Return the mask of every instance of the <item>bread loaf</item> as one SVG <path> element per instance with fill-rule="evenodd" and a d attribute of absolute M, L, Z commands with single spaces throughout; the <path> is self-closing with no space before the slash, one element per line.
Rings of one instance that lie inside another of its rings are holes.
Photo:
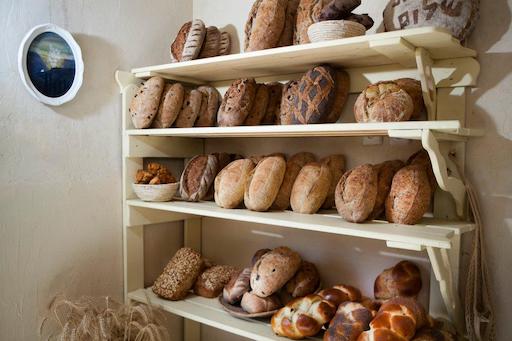
<path fill-rule="evenodd" d="M 365 221 L 369 216 L 375 205 L 377 194 L 377 172 L 372 165 L 366 164 L 357 167 L 345 173 L 342 177 L 337 185 L 335 195 L 335 201 L 338 212 L 345 220 L 356 223 Z"/>
<path fill-rule="evenodd" d="M 265 158 L 259 162 L 251 174 L 246 186 L 244 196 L 244 203 L 247 208 L 254 211 L 267 211 L 275 200 L 283 180 L 286 169 L 286 163 L 283 157 L 279 156 L 271 156 Z"/>
<path fill-rule="evenodd" d="M 394 81 L 399 87 L 407 92 L 411 98 L 413 103 L 413 108 L 412 117 L 417 119 L 421 117 L 421 115 L 425 108 L 422 89 L 420 81 L 414 79 L 408 78 L 402 78 Z"/>
<path fill-rule="evenodd" d="M 336 308 L 341 304 L 348 301 L 353 302 L 359 302 L 362 300 L 362 296 L 360 290 L 356 288 L 349 285 L 339 284 L 332 287 L 321 290 L 318 294 L 323 299 L 331 304 Z"/>
<path fill-rule="evenodd" d="M 368 219 L 371 220 L 378 218 L 384 211 L 384 207 L 386 199 L 389 194 L 393 178 L 397 171 L 404 166 L 403 162 L 399 160 L 394 160 L 388 161 L 375 166 L 377 173 L 378 178 L 377 187 L 377 195 L 374 207 Z"/>
<path fill-rule="evenodd" d="M 411 97 L 406 91 L 401 88 L 394 82 L 389 81 L 387 82 L 381 82 L 370 85 L 358 96 L 354 106 L 354 112 L 356 121 L 360 123 L 367 122 L 393 122 L 408 121 L 412 116 L 414 109 L 414 104 Z"/>
<path fill-rule="evenodd" d="M 199 275 L 203 265 L 203 261 L 200 254 L 191 248 L 180 248 L 175 254 L 165 268 L 162 274 L 156 280 L 152 288 L 153 292 L 159 296 L 173 301 L 185 298 Z"/>
<path fill-rule="evenodd" d="M 313 214 L 317 212 L 325 201 L 328 194 L 332 178 L 332 175 L 328 165 L 324 163 L 309 163 L 302 168 L 297 177 L 292 188 L 290 199 L 290 203 L 293 211 L 298 213 Z"/>
<path fill-rule="evenodd" d="M 285 285 L 295 274 L 299 268 L 302 261 L 300 255 L 294 251 L 286 247 L 278 247 L 269 252 L 264 254 L 256 263 L 253 267 L 250 280 L 253 293 L 261 297 L 267 297 L 275 293 Z"/>
<path fill-rule="evenodd" d="M 161 100 L 158 111 L 152 123 L 152 128 L 167 128 L 171 127 L 181 110 L 183 103 L 185 92 L 184 87 L 179 83 L 175 83 L 173 84 L 166 84 L 163 92 L 161 98 Z"/>
<path fill-rule="evenodd" d="M 176 38 L 171 46 L 171 55 L 174 60 L 180 61 L 189 61 L 197 58 L 202 48 L 206 33 L 206 29 L 204 24 L 199 18 L 184 24 L 181 28 Z"/>
<path fill-rule="evenodd" d="M 283 181 L 280 187 L 279 191 L 273 204 L 271 209 L 280 210 L 287 210 L 290 206 L 290 198 L 293 186 L 298 175 L 303 166 L 305 166 L 307 163 L 314 162 L 316 158 L 312 153 L 302 152 L 294 155 L 287 161 L 286 166 L 286 170 Z"/>
<path fill-rule="evenodd" d="M 209 298 L 213 298 L 217 297 L 221 294 L 224 287 L 232 277 L 238 272 L 236 268 L 232 266 L 224 265 L 216 265 L 204 271 L 199 277 L 196 282 L 194 286 L 194 293 L 197 295 Z"/>
<path fill-rule="evenodd" d="M 246 33 L 249 37 L 247 45 L 246 51 L 255 51 L 272 48 L 277 46 L 284 28 L 285 22 L 287 4 L 287 0 L 262 0 L 255 2 L 256 9 L 253 8 L 249 14 L 250 16 L 246 25 Z"/>
<path fill-rule="evenodd" d="M 337 341 L 341 340 L 350 341 L 356 341 L 360 334 L 364 331 L 369 329 L 369 324 L 373 317 L 372 311 L 368 309 L 360 303 L 354 302 L 345 302 L 339 306 L 334 317 L 330 322 L 327 330 L 324 334 L 323 341 Z"/>
<path fill-rule="evenodd" d="M 431 195 L 431 187 L 429 183 L 427 174 L 424 168 L 418 165 L 411 165 L 403 168 L 398 171 L 393 178 L 391 188 L 385 204 L 386 214 L 387 221 L 394 223 L 413 225 L 420 221 L 429 208 Z"/>
<path fill-rule="evenodd" d="M 326 119 L 326 123 L 336 123 L 339 119 L 343 111 L 344 106 L 346 103 L 348 98 L 350 87 L 350 78 L 348 73 L 344 70 L 336 69 L 336 92 L 334 101 L 329 113 Z"/>
<path fill-rule="evenodd" d="M 219 51 L 219 55 L 229 55 L 231 52 L 232 46 L 231 37 L 229 33 L 227 32 L 222 32 L 221 34 L 220 47 Z"/>
<path fill-rule="evenodd" d="M 322 10 L 319 16 L 319 21 L 334 20 L 338 20 L 343 19 L 350 15 L 352 11 L 356 8 L 361 5 L 361 0 L 331 0 Z"/>
<path fill-rule="evenodd" d="M 296 273 L 293 278 L 286 283 L 285 289 L 293 298 L 302 297 L 307 295 L 312 294 L 317 290 L 320 284 L 320 276 L 316 267 L 314 264 L 303 260 L 299 269 Z"/>
<path fill-rule="evenodd" d="M 206 28 L 204 41 L 202 47 L 198 56 L 198 58 L 206 58 L 218 56 L 220 51 L 221 33 L 218 28 L 214 26 L 211 26 Z"/>
<path fill-rule="evenodd" d="M 256 84 L 254 79 L 244 79 L 235 80 L 226 92 L 218 113 L 218 126 L 239 126 L 243 124 L 251 111 L 256 93 Z"/>
<path fill-rule="evenodd" d="M 307 32 L 310 25 L 314 23 L 319 21 L 320 14 L 323 7 L 327 0 L 300 0 L 299 5 L 297 11 L 297 16 L 294 37 L 294 45 L 305 44 L 310 43 L 309 37 Z"/>
<path fill-rule="evenodd" d="M 250 291 L 250 277 L 252 269 L 250 268 L 246 268 L 232 276 L 230 280 L 224 287 L 223 292 L 223 296 L 224 300 L 230 304 L 235 304 L 239 302 L 242 298 L 244 294 Z"/>
<path fill-rule="evenodd" d="M 261 257 L 265 254 L 273 250 L 266 248 L 264 249 L 260 249 L 256 251 L 251 260 L 251 265 L 254 266 Z"/>
<path fill-rule="evenodd" d="M 243 296 L 241 302 L 241 306 L 243 310 L 250 314 L 260 313 L 265 312 L 273 311 L 279 309 L 282 305 L 277 295 L 273 295 L 266 297 L 261 297 L 251 292 L 246 292 Z"/>
<path fill-rule="evenodd" d="M 253 126 L 260 125 L 264 118 L 266 113 L 269 102 L 270 96 L 270 91 L 268 87 L 264 84 L 257 84 L 255 96 L 254 103 L 249 114 L 246 119 L 244 125 Z"/>
<path fill-rule="evenodd" d="M 182 199 L 190 201 L 198 201 L 203 200 L 214 181 L 218 171 L 218 159 L 213 155 L 198 155 L 190 160 L 187 164 L 182 174 L 180 181 L 180 192 Z"/>
<path fill-rule="evenodd" d="M 219 108 L 220 100 L 220 95 L 217 89 L 210 86 L 201 86 L 196 89 L 203 94 L 203 98 L 200 111 L 197 119 L 195 123 L 195 127 L 212 127 L 216 125 L 217 119 L 217 113 Z"/>
<path fill-rule="evenodd" d="M 321 208 L 327 209 L 335 208 L 335 190 L 338 183 L 341 178 L 345 172 L 345 159 L 343 155 L 340 154 L 336 155 L 332 155 L 325 158 L 320 161 L 321 163 L 325 164 L 329 167 L 332 176 L 327 196 Z"/>
<path fill-rule="evenodd" d="M 279 124 L 280 116 L 280 108 L 283 88 L 283 84 L 276 82 L 272 82 L 265 85 L 269 88 L 270 93 L 269 94 L 269 102 L 267 108 L 266 113 L 262 121 L 263 124 Z"/>
<path fill-rule="evenodd" d="M 391 268 L 385 270 L 375 279 L 374 290 L 375 298 L 386 300 L 395 297 L 416 297 L 419 293 L 422 287 L 421 274 L 419 268 L 413 263 L 409 261 L 402 261 Z"/>
<path fill-rule="evenodd" d="M 287 3 L 285 18 L 285 22 L 284 27 L 277 45 L 279 47 L 293 45 L 293 38 L 295 26 L 297 15 L 297 11 L 299 3 L 299 0 L 288 0 Z"/>
<path fill-rule="evenodd" d="M 133 124 L 136 129 L 141 129 L 150 127 L 159 107 L 160 101 L 165 84 L 163 78 L 159 77 L 153 77 L 144 82 L 134 96 L 130 104 L 129 110 Z"/>
<path fill-rule="evenodd" d="M 283 90 L 281 101 L 280 110 L 280 115 L 279 124 L 284 125 L 288 125 L 293 124 L 293 103 L 295 102 L 298 95 L 298 91 L 299 81 L 289 81 L 284 85 Z"/>
<path fill-rule="evenodd" d="M 203 94 L 194 89 L 185 91 L 185 93 L 182 108 L 174 124 L 177 128 L 188 128 L 193 127 L 201 109 L 201 105 L 203 100 Z"/>
<path fill-rule="evenodd" d="M 221 207 L 226 208 L 237 208 L 243 203 L 244 199 L 245 186 L 255 165 L 250 159 L 241 159 L 232 162 L 226 167 L 216 176 L 214 184 L 215 195 L 214 196 L 216 204 Z"/>
<path fill-rule="evenodd" d="M 434 174 L 431 161 L 427 151 L 423 149 L 420 150 L 409 157 L 407 161 L 407 165 L 418 165 L 422 167 L 426 170 L 429 181 L 432 191 L 432 196 L 437 186 L 437 181 Z"/>

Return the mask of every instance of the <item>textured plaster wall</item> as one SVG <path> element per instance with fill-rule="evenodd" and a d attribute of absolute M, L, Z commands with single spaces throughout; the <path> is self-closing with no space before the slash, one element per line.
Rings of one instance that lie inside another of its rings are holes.
<path fill-rule="evenodd" d="M 126 70 L 136 66 L 168 62 L 168 43 L 183 21 L 192 15 L 192 3 L 188 1 L 154 0 L 149 2 L 132 0 L 56 1 L 0 0 L 0 305 L 0 340 L 38 340 L 37 333 L 42 314 L 56 293 L 64 293 L 72 297 L 83 295 L 110 295 L 118 299 L 122 296 L 121 161 L 121 136 L 120 97 L 113 73 L 117 68 Z M 23 36 L 34 25 L 52 22 L 70 31 L 81 46 L 85 65 L 84 83 L 75 101 L 59 107 L 48 107 L 36 101 L 25 91 L 17 71 L 17 50 Z"/>

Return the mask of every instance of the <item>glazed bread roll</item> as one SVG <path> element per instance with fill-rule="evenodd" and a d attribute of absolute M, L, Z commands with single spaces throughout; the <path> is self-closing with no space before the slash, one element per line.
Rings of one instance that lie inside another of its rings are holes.
<path fill-rule="evenodd" d="M 245 189 L 244 198 L 245 206 L 249 209 L 255 211 L 267 211 L 275 200 L 285 175 L 286 167 L 285 159 L 281 156 L 269 156 L 260 161 L 252 172 Z"/>
<path fill-rule="evenodd" d="M 336 207 L 339 213 L 345 220 L 356 223 L 365 221 L 368 218 L 374 207 L 377 195 L 377 172 L 372 165 L 366 164 L 357 167 L 345 173 L 340 180 L 336 188 L 335 197 Z"/>
<path fill-rule="evenodd" d="M 345 157 L 340 154 L 336 155 L 332 155 L 325 158 L 320 161 L 321 163 L 325 164 L 329 167 L 332 176 L 327 196 L 321 208 L 327 209 L 335 208 L 335 190 L 338 183 L 341 178 L 345 172 Z"/>
<path fill-rule="evenodd" d="M 295 274 L 299 268 L 302 261 L 300 255 L 296 252 L 286 247 L 278 247 L 269 252 L 264 254 L 256 263 L 253 267 L 250 281 L 253 294 L 263 297 L 267 297 L 275 293 L 285 285 Z"/>
<path fill-rule="evenodd" d="M 391 188 L 392 181 L 395 174 L 400 169 L 404 166 L 403 162 L 399 160 L 394 160 L 388 161 L 375 166 L 377 173 L 378 178 L 377 187 L 377 195 L 374 207 L 368 219 L 368 220 L 372 220 L 377 218 L 384 212 L 384 208 L 385 202 Z"/>
<path fill-rule="evenodd" d="M 250 159 L 240 159 L 232 162 L 221 171 L 220 172 L 215 179 L 214 186 L 215 193 L 214 198 L 217 205 L 224 208 L 237 208 L 243 203 L 244 199 L 245 186 L 255 165 Z"/>
<path fill-rule="evenodd" d="M 250 78 L 245 78 L 234 81 L 228 89 L 225 94 L 217 116 L 218 122 L 218 126 L 242 126 L 252 109 L 256 93 L 256 83 L 254 79 Z"/>
<path fill-rule="evenodd" d="M 260 297 L 251 292 L 246 292 L 243 296 L 241 300 L 241 306 L 243 310 L 250 314 L 260 313 L 267 312 L 279 309 L 282 305 L 277 295 L 273 295 L 266 297 Z"/>
<path fill-rule="evenodd" d="M 332 176 L 330 169 L 326 164 L 316 163 L 309 163 L 302 168 L 297 177 L 293 186 L 290 199 L 290 203 L 293 211 L 298 213 L 313 214 L 317 212 L 325 201 L 330 187 Z"/>
<path fill-rule="evenodd" d="M 305 261 L 303 261 L 299 269 L 292 279 L 286 283 L 285 289 L 293 298 L 302 297 L 314 293 L 318 288 L 320 284 L 320 277 L 316 266 L 312 263 Z"/>
<path fill-rule="evenodd" d="M 298 175 L 301 169 L 307 164 L 315 161 L 316 160 L 315 156 L 311 153 L 306 152 L 302 152 L 294 155 L 287 160 L 286 166 L 286 170 L 283 181 L 280 187 L 279 191 L 275 200 L 272 206 L 272 209 L 281 210 L 287 210 L 290 206 L 290 198 L 293 186 Z"/>
<path fill-rule="evenodd" d="M 235 304 L 241 300 L 244 294 L 250 291 L 250 277 L 252 270 L 251 268 L 246 268 L 232 276 L 229 282 L 225 286 L 223 290 L 223 297 L 225 301 L 231 304 Z"/>
<path fill-rule="evenodd" d="M 422 287 L 421 274 L 419 268 L 413 263 L 409 261 L 402 261 L 391 268 L 384 270 L 376 279 L 374 285 L 374 292 L 375 298 L 386 300 L 395 297 L 416 297 L 419 293 Z"/>
<path fill-rule="evenodd" d="M 180 181 L 180 192 L 182 199 L 189 201 L 199 201 L 204 199 L 213 183 L 213 182 L 218 171 L 218 160 L 216 156 L 212 154 L 208 155 L 199 155 L 191 159 L 187 164 L 182 174 Z"/>
<path fill-rule="evenodd" d="M 327 330 L 324 334 L 323 341 L 337 341 L 341 340 L 352 341 L 356 341 L 360 334 L 364 331 L 369 329 L 369 324 L 374 316 L 371 310 L 368 309 L 360 303 L 354 302 L 345 302 L 339 306 L 334 317 L 330 322 Z"/>
<path fill-rule="evenodd" d="M 185 298 L 197 279 L 204 264 L 200 254 L 196 251 L 190 248 L 180 248 L 175 254 L 165 268 L 162 274 L 156 280 L 152 288 L 154 293 L 164 298 L 175 301 Z"/>
<path fill-rule="evenodd" d="M 136 129 L 141 129 L 150 127 L 154 118 L 157 113 L 165 84 L 163 78 L 159 77 L 152 77 L 142 84 L 138 91 L 134 96 L 130 104 L 129 110 L 133 124 Z"/>
<path fill-rule="evenodd" d="M 194 293 L 197 295 L 209 298 L 214 298 L 220 295 L 224 287 L 233 276 L 238 272 L 236 268 L 232 266 L 224 265 L 217 265 L 211 267 L 203 272 L 199 277 L 196 282 L 194 286 Z"/>

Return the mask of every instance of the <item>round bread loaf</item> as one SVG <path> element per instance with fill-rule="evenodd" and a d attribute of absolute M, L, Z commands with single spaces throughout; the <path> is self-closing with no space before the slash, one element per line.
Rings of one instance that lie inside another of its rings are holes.
<path fill-rule="evenodd" d="M 384 270 L 376 279 L 374 285 L 374 292 L 375 298 L 385 300 L 395 297 L 416 297 L 419 293 L 422 287 L 421 274 L 419 268 L 413 263 L 409 261 L 402 261 L 392 267 Z"/>
<path fill-rule="evenodd" d="M 281 101 L 280 110 L 280 114 L 279 125 L 289 125 L 293 124 L 293 104 L 296 99 L 298 95 L 298 91 L 299 81 L 289 81 L 284 85 L 283 90 Z"/>
<path fill-rule="evenodd" d="M 273 204 L 271 209 L 282 210 L 287 210 L 290 206 L 290 198 L 293 186 L 298 175 L 303 166 L 316 160 L 315 156 L 311 153 L 306 152 L 302 152 L 294 155 L 287 161 L 286 166 L 286 170 L 283 181 L 280 187 L 279 191 Z"/>
<path fill-rule="evenodd" d="M 217 27 L 213 26 L 208 26 L 206 30 L 204 41 L 202 47 L 198 56 L 199 59 L 204 58 L 214 57 L 219 55 L 221 38 L 221 33 Z"/>
<path fill-rule="evenodd" d="M 213 298 L 217 297 L 221 294 L 224 287 L 234 275 L 238 273 L 237 269 L 235 267 L 227 265 L 216 265 L 209 268 L 202 273 L 197 280 L 194 286 L 194 293 L 197 295 L 209 298 Z"/>
<path fill-rule="evenodd" d="M 215 179 L 214 186 L 215 193 L 214 196 L 216 204 L 221 207 L 226 208 L 237 208 L 243 203 L 244 199 L 245 186 L 255 165 L 250 159 L 240 159 L 232 162 L 222 170 L 220 172 Z"/>
<path fill-rule="evenodd" d="M 171 127 L 174 122 L 179 114 L 182 107 L 185 94 L 185 90 L 183 86 L 179 83 L 172 84 L 166 84 L 163 92 L 160 105 L 157 113 L 152 123 L 152 128 L 167 128 Z"/>
<path fill-rule="evenodd" d="M 406 91 L 401 88 L 394 82 L 389 81 L 387 82 L 381 82 L 370 85 L 358 96 L 354 106 L 354 110 L 355 120 L 360 123 L 369 122 L 392 122 L 409 121 L 414 110 L 414 104 L 411 97 Z"/>
<path fill-rule="evenodd" d="M 300 267 L 302 260 L 298 253 L 286 247 L 278 247 L 269 252 L 264 254 L 256 263 L 252 269 L 250 282 L 253 294 L 263 297 L 267 297 L 275 293 L 279 290 L 293 277 Z"/>
<path fill-rule="evenodd" d="M 414 109 L 413 110 L 412 117 L 417 119 L 421 117 L 422 112 L 425 110 L 425 106 L 423 98 L 423 94 L 421 84 L 421 82 L 417 80 L 409 78 L 402 78 L 394 81 L 400 88 L 404 90 L 408 93 L 412 100 Z"/>
<path fill-rule="evenodd" d="M 324 334 L 323 341 L 355 341 L 361 333 L 369 328 L 369 322 L 374 318 L 374 313 L 363 305 L 357 302 L 344 302 L 339 306 L 335 315 L 329 324 L 328 328 Z"/>
<path fill-rule="evenodd" d="M 251 268 L 246 268 L 231 277 L 230 281 L 226 284 L 223 290 L 223 297 L 225 301 L 231 304 L 239 303 L 245 293 L 250 291 L 250 277 L 252 270 Z"/>
<path fill-rule="evenodd" d="M 180 192 L 182 199 L 189 201 L 198 201 L 203 200 L 213 183 L 218 171 L 218 158 L 214 155 L 198 155 L 191 159 L 187 164 L 182 174 L 180 181 Z"/>
<path fill-rule="evenodd" d="M 269 90 L 269 100 L 265 115 L 262 121 L 263 124 L 279 124 L 280 116 L 280 108 L 282 96 L 283 88 L 283 83 L 275 82 L 265 84 Z"/>
<path fill-rule="evenodd" d="M 393 178 L 396 172 L 404 166 L 403 162 L 399 160 L 394 160 L 388 161 L 375 166 L 378 172 L 377 195 L 374 207 L 368 219 L 371 220 L 378 218 L 384 211 L 384 207 L 386 199 L 389 194 Z"/>
<path fill-rule="evenodd" d="M 182 108 L 174 124 L 177 128 L 189 128 L 194 126 L 196 120 L 200 113 L 201 107 L 203 100 L 203 95 L 200 91 L 194 90 L 186 90 L 185 93 Z"/>
<path fill-rule="evenodd" d="M 218 113 L 218 126 L 238 126 L 243 125 L 252 108 L 256 92 L 256 83 L 253 78 L 249 79 L 245 78 L 246 79 L 240 79 L 233 82 L 226 92 Z"/>
<path fill-rule="evenodd" d="M 413 225 L 420 221 L 429 208 L 431 195 L 431 188 L 425 168 L 418 165 L 411 165 L 401 168 L 395 175 L 393 179 L 391 189 L 385 203 L 386 215 L 387 220 L 393 223 Z"/>
<path fill-rule="evenodd" d="M 288 0 L 263 0 L 259 1 L 256 1 L 253 7 L 249 14 L 249 18 L 245 29 L 247 37 L 249 37 L 245 51 L 255 51 L 272 48 L 277 46 L 284 28 L 285 22 L 287 4 Z"/>
<path fill-rule="evenodd" d="M 341 178 L 345 172 L 345 159 L 342 154 L 328 156 L 319 162 L 326 164 L 329 168 L 332 176 L 328 193 L 326 198 L 321 208 L 327 209 L 335 208 L 335 190 L 338 183 Z"/>
<path fill-rule="evenodd" d="M 243 296 L 241 302 L 241 306 L 243 310 L 250 314 L 260 313 L 265 312 L 271 311 L 279 309 L 282 305 L 277 295 L 273 295 L 266 297 L 260 297 L 251 292 L 246 292 Z"/>
<path fill-rule="evenodd" d="M 205 24 L 200 19 L 195 19 L 184 24 L 181 28 L 177 36 L 171 46 L 171 55 L 173 60 L 182 61 L 189 61 L 197 58 L 201 50 L 206 34 Z"/>
<path fill-rule="evenodd" d="M 142 84 L 138 91 L 134 96 L 130 104 L 129 110 L 133 124 L 136 129 L 141 129 L 150 127 L 156 114 L 157 114 L 161 98 L 165 84 L 164 79 L 160 77 L 152 77 Z"/>
<path fill-rule="evenodd" d="M 336 123 L 339 119 L 343 111 L 344 106 L 346 103 L 348 98 L 350 87 L 350 78 L 348 73 L 344 70 L 336 69 L 336 92 L 334 102 L 327 117 L 325 121 L 327 123 Z"/>
<path fill-rule="evenodd" d="M 302 168 L 297 177 L 292 188 L 290 199 L 290 203 L 293 211 L 298 213 L 313 214 L 317 212 L 325 201 L 328 194 L 329 188 L 331 183 L 332 175 L 328 165 L 323 163 L 317 163 L 313 162 L 306 165 Z"/>
<path fill-rule="evenodd" d="M 255 211 L 267 211 L 275 200 L 283 180 L 286 169 L 286 162 L 284 158 L 280 156 L 269 156 L 260 161 L 252 172 L 245 189 L 244 198 L 245 206 L 249 209 Z"/>
<path fill-rule="evenodd" d="M 303 260 L 299 269 L 291 280 L 286 283 L 285 289 L 293 298 L 302 297 L 314 293 L 318 288 L 320 284 L 320 276 L 316 267 L 314 264 Z"/>
<path fill-rule="evenodd" d="M 220 95 L 217 89 L 210 86 L 201 86 L 196 89 L 203 94 L 203 98 L 200 111 L 197 119 L 195 123 L 195 127 L 212 127 L 216 125 L 217 119 L 217 113 L 219 108 L 220 102 Z"/>
<path fill-rule="evenodd" d="M 270 91 L 268 87 L 264 84 L 257 84 L 256 92 L 254 102 L 250 113 L 247 117 L 244 124 L 248 126 L 253 126 L 260 125 L 266 115 L 267 109 L 269 103 L 270 95 Z"/>
<path fill-rule="evenodd" d="M 340 180 L 336 188 L 335 197 L 336 207 L 339 213 L 345 220 L 356 223 L 365 221 L 368 218 L 374 207 L 377 195 L 377 182 L 378 178 L 376 169 L 372 165 L 366 164 L 357 167 L 345 173 Z"/>

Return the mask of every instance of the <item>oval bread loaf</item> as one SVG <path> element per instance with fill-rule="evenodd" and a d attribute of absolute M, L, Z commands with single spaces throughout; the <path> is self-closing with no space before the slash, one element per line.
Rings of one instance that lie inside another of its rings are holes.
<path fill-rule="evenodd" d="M 174 122 L 179 114 L 182 107 L 185 94 L 185 90 L 183 86 L 179 83 L 175 83 L 173 84 L 166 84 L 163 92 L 161 102 L 157 113 L 153 121 L 152 126 L 154 128 L 167 128 L 171 127 Z"/>
<path fill-rule="evenodd" d="M 206 34 L 206 29 L 204 23 L 198 19 L 184 23 L 171 46 L 171 55 L 173 60 L 180 61 L 189 61 L 197 58 L 201 50 Z"/>
<path fill-rule="evenodd" d="M 256 251 L 251 260 L 251 266 L 254 266 L 261 257 L 265 254 L 273 250 L 266 248 L 263 249 L 260 249 Z"/>
<path fill-rule="evenodd" d="M 223 99 L 221 106 L 218 113 L 218 126 L 238 126 L 243 125 L 252 108 L 256 92 L 256 83 L 253 78 L 240 79 L 233 82 L 226 92 Z"/>
<path fill-rule="evenodd" d="M 275 200 L 283 180 L 286 169 L 286 162 L 282 156 L 269 156 L 260 161 L 252 172 L 245 189 L 244 198 L 245 206 L 249 209 L 255 211 L 267 211 Z"/>
<path fill-rule="evenodd" d="M 297 11 L 299 3 L 299 0 L 288 0 L 286 10 L 284 27 L 277 45 L 279 47 L 288 46 L 293 45 L 293 38 L 295 26 L 297 15 Z"/>
<path fill-rule="evenodd" d="M 196 89 L 203 94 L 203 98 L 199 115 L 195 123 L 195 126 L 200 127 L 212 127 L 216 125 L 217 119 L 217 113 L 219 108 L 220 102 L 220 95 L 217 89 L 213 87 L 209 86 L 201 86 Z"/>
<path fill-rule="evenodd" d="M 318 288 L 320 284 L 320 276 L 316 267 L 314 264 L 306 261 L 303 261 L 299 269 L 291 280 L 286 283 L 285 289 L 293 298 L 302 297 L 315 292 Z"/>
<path fill-rule="evenodd" d="M 211 154 L 209 155 L 198 155 L 191 159 L 187 164 L 182 174 L 180 181 L 180 194 L 183 199 L 189 201 L 199 201 L 204 199 L 213 183 L 218 171 L 218 160 L 216 156 Z"/>
<path fill-rule="evenodd" d="M 408 78 L 402 78 L 394 81 L 399 87 L 407 92 L 410 96 L 412 100 L 413 104 L 413 108 L 412 118 L 420 118 L 421 115 L 425 108 L 423 97 L 422 87 L 420 81 L 414 79 Z"/>
<path fill-rule="evenodd" d="M 332 155 L 325 158 L 319 162 L 324 163 L 329 167 L 332 176 L 328 193 L 326 199 L 321 207 L 325 209 L 330 209 L 335 207 L 335 190 L 338 183 L 341 178 L 345 172 L 345 159 L 343 155 L 340 154 L 336 155 Z"/>
<path fill-rule="evenodd" d="M 309 37 L 307 32 L 309 27 L 314 23 L 319 21 L 320 14 L 323 8 L 327 1 L 325 0 L 300 0 L 299 5 L 297 10 L 297 14 L 295 30 L 294 35 L 294 45 L 305 44 L 310 43 Z"/>
<path fill-rule="evenodd" d="M 371 220 L 378 218 L 384 211 L 384 207 L 387 196 L 388 197 L 394 175 L 396 174 L 396 172 L 404 166 L 403 162 L 399 160 L 390 160 L 375 166 L 378 172 L 377 195 L 374 207 L 368 219 Z"/>
<path fill-rule="evenodd" d="M 201 107 L 203 100 L 203 94 L 199 91 L 194 89 L 185 91 L 185 93 L 182 108 L 174 124 L 177 128 L 189 128 L 194 126 L 196 120 L 200 113 Z"/>
<path fill-rule="evenodd" d="M 346 103 L 348 98 L 350 87 L 350 78 L 348 73 L 344 70 L 336 69 L 336 92 L 334 102 L 326 119 L 326 123 L 336 123 L 339 119 L 343 111 L 344 106 Z"/>
<path fill-rule="evenodd" d="M 281 99 L 282 99 L 283 83 L 275 82 L 265 84 L 269 90 L 269 100 L 265 115 L 262 121 L 263 124 L 279 124 Z"/>
<path fill-rule="evenodd" d="M 313 162 L 304 166 L 299 173 L 293 185 L 290 199 L 290 203 L 293 211 L 298 213 L 313 214 L 319 210 L 327 197 L 332 177 L 329 167 L 325 164 Z"/>
<path fill-rule="evenodd" d="M 434 174 L 430 158 L 427 151 L 422 149 L 409 157 L 407 161 L 407 165 L 418 165 L 425 168 L 431 186 L 432 192 L 432 196 L 437 186 L 437 181 Z"/>
<path fill-rule="evenodd" d="M 232 45 L 231 38 L 230 34 L 227 32 L 222 32 L 221 34 L 220 47 L 219 51 L 219 55 L 229 55 L 231 52 Z"/>
<path fill-rule="evenodd" d="M 268 103 L 269 105 L 270 93 L 269 88 L 264 84 L 258 84 L 257 87 L 254 102 L 250 113 L 246 119 L 244 124 L 248 126 L 253 126 L 260 125 L 264 118 L 267 111 Z"/>
<path fill-rule="evenodd" d="M 217 205 L 224 208 L 237 208 L 243 203 L 244 199 L 245 186 L 255 165 L 250 159 L 240 159 L 232 162 L 222 170 L 220 172 L 215 179 L 214 187 L 215 191 L 214 197 Z"/>
<path fill-rule="evenodd" d="M 214 26 L 206 27 L 206 31 L 204 41 L 202 47 L 198 56 L 199 59 L 203 58 L 207 58 L 214 57 L 219 55 L 221 38 L 221 33 L 218 28 Z"/>
<path fill-rule="evenodd" d="M 251 10 L 246 29 L 246 33 L 249 37 L 248 44 L 246 51 L 255 51 L 277 47 L 285 25 L 286 12 L 287 4 L 287 0 L 261 0 L 263 1 L 256 1 L 257 7 L 256 11 Z"/>
<path fill-rule="evenodd" d="M 224 287 L 234 275 L 238 273 L 238 271 L 235 267 L 227 265 L 214 265 L 203 272 L 198 278 L 194 286 L 194 293 L 200 296 L 210 298 L 216 298 L 221 294 Z"/>
<path fill-rule="evenodd" d="M 157 113 L 164 88 L 164 79 L 160 77 L 152 77 L 145 82 L 134 96 L 131 102 L 129 109 L 133 125 L 137 129 L 141 129 L 150 127 Z"/>

